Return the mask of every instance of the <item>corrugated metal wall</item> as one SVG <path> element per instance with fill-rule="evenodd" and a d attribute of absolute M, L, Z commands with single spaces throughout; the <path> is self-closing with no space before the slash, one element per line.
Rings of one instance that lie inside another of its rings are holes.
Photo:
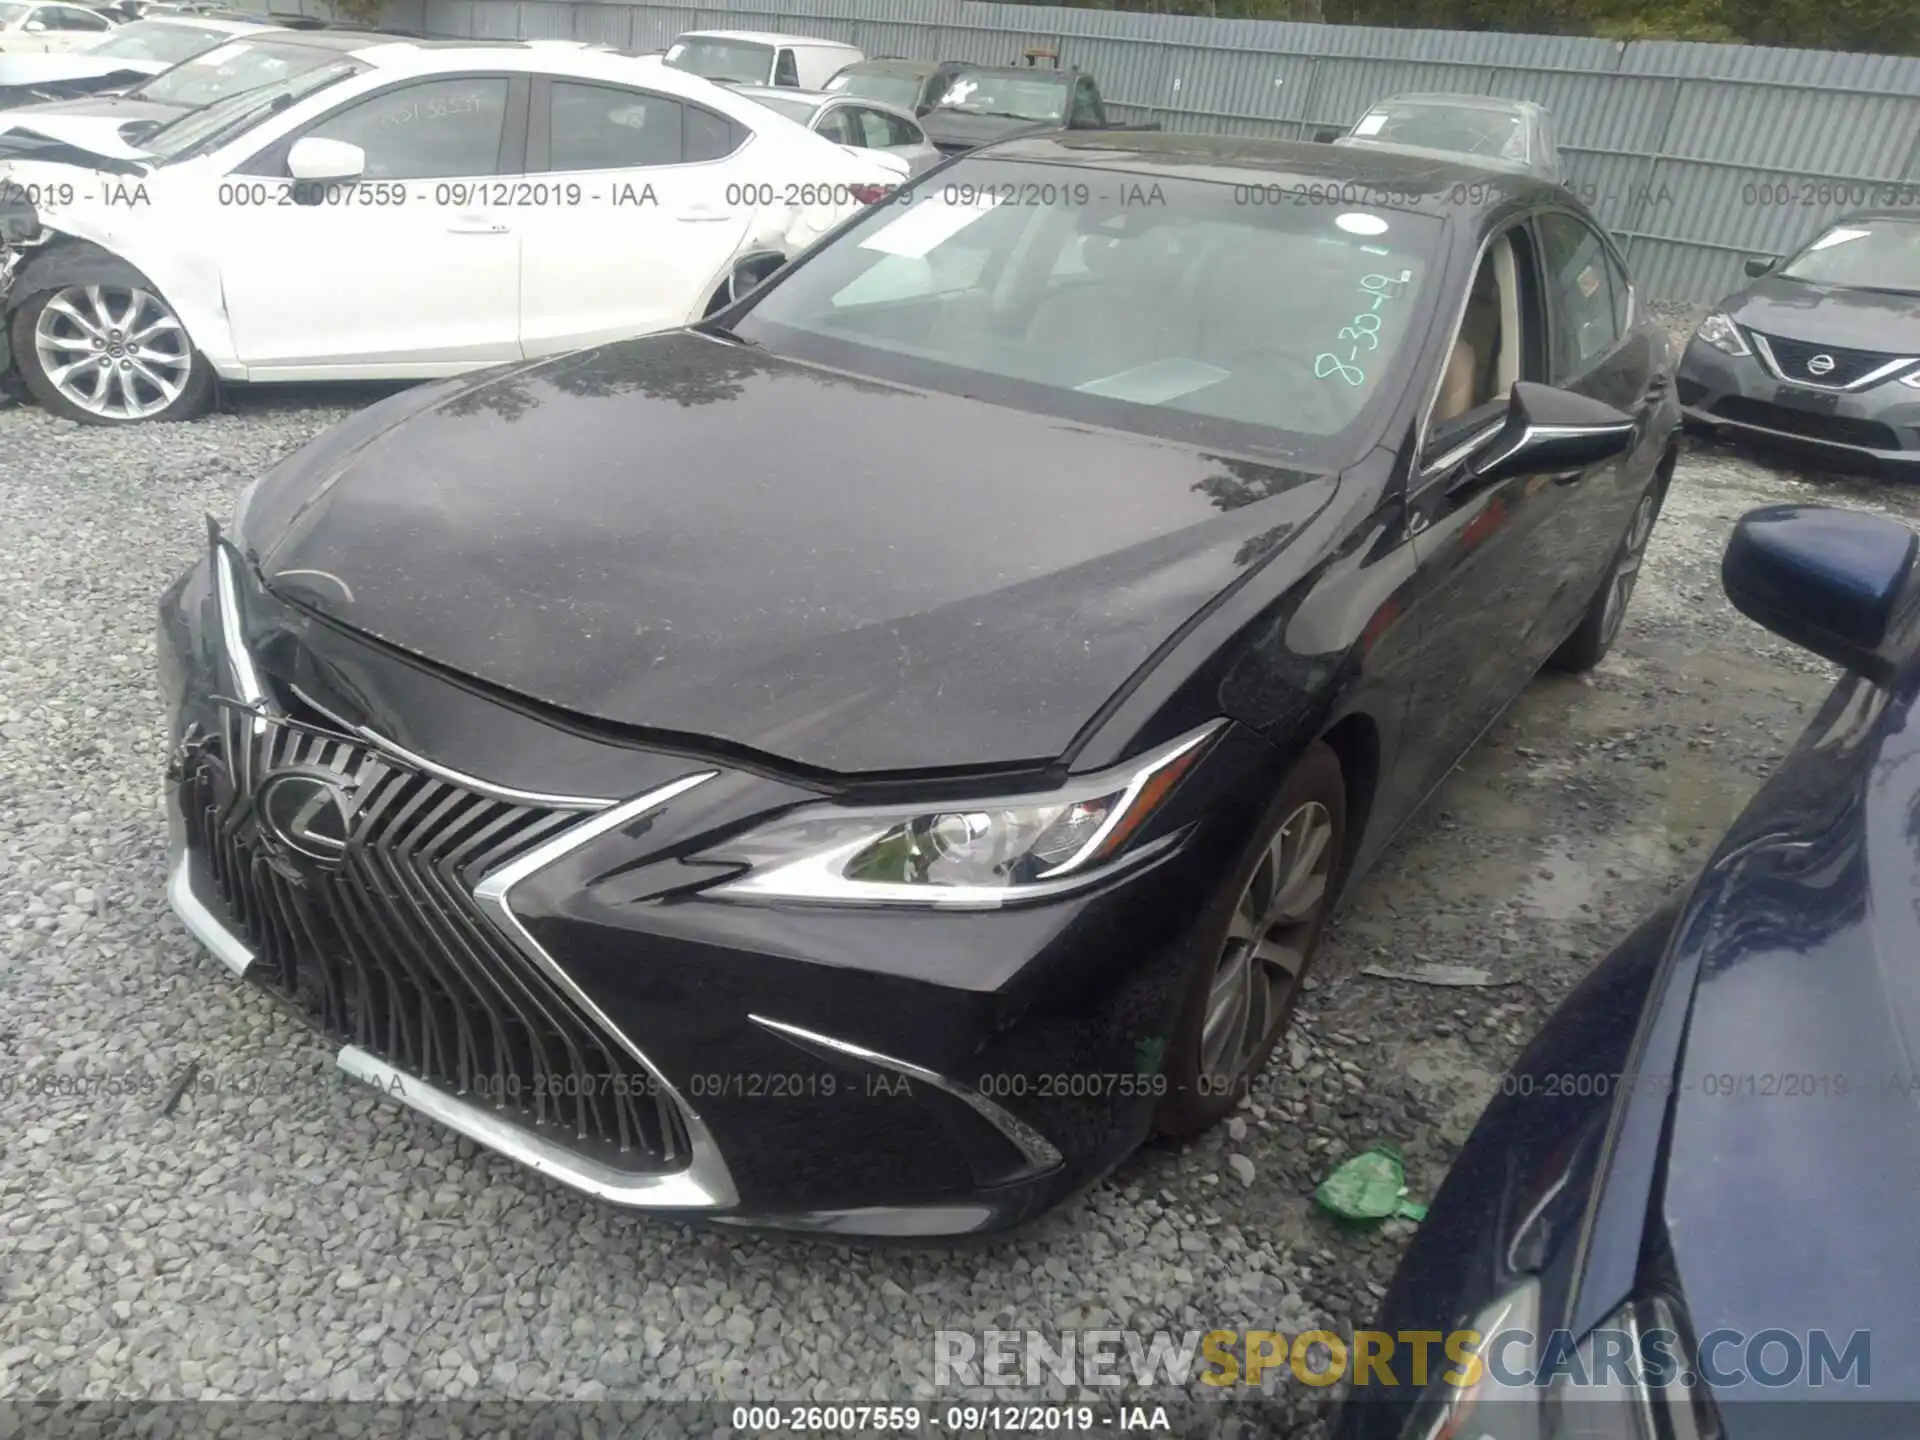
<path fill-rule="evenodd" d="M 1668 42 L 1621 43 L 1589 38 L 1397 30 L 939 0 L 737 0 L 725 8 L 580 0 L 391 0 L 388 23 L 447 36 L 575 38 L 655 50 L 689 28 L 767 29 L 848 41 L 869 53 L 1007 63 L 1030 45 L 1057 47 L 1064 61 L 1094 71 L 1118 119 L 1154 119 L 1175 130 L 1303 138 L 1319 127 L 1350 125 L 1376 97 L 1407 89 L 1466 91 L 1536 99 L 1554 113 L 1572 185 L 1620 237 L 1646 292 L 1672 300 L 1708 302 L 1737 284 L 1743 255 L 1785 249 L 1842 211 L 1872 204 L 1920 211 L 1920 59 Z"/>

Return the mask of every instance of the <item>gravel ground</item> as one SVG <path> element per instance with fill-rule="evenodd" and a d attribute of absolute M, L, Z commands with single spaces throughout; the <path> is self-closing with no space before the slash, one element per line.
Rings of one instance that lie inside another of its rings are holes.
<path fill-rule="evenodd" d="M 1313 1211 L 1310 1190 L 1338 1158 L 1384 1139 L 1404 1147 L 1415 1197 L 1431 1194 L 1503 1067 L 1577 976 L 1696 864 L 1795 735 L 1832 671 L 1735 615 L 1718 589 L 1718 556 L 1731 521 L 1754 504 L 1812 498 L 1914 515 L 1905 494 L 1696 450 L 1684 457 L 1620 646 L 1591 677 L 1539 680 L 1458 771 L 1341 915 L 1290 1039 L 1240 1118 L 1191 1147 L 1150 1149 L 1077 1204 L 1013 1240 L 960 1252 L 867 1250 L 674 1226 L 621 1213 L 547 1183 L 373 1097 L 331 1069 L 330 1051 L 200 953 L 162 903 L 161 731 L 153 673 L 152 603 L 247 480 L 364 399 L 337 392 L 239 400 L 235 411 L 186 426 L 91 431 L 17 407 L 0 418 L 0 1397 L 329 1399 L 622 1398 L 898 1399 L 929 1394 L 935 1329 L 1297 1329 L 1365 1324 L 1397 1260 L 1406 1222 L 1355 1236 Z M 1498 987 L 1453 991 L 1364 976 L 1363 966 L 1423 960 L 1491 966 Z M 30 1096 L 18 1081 L 56 1071 L 110 1078 L 120 1092 Z M 1277 1429 L 1310 1430 L 1321 1396 L 1295 1387 Z M 198 1086 L 162 1119 L 171 1081 L 197 1060 Z"/>

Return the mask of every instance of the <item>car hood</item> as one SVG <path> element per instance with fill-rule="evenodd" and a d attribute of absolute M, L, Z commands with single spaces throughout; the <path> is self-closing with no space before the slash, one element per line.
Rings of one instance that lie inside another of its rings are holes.
<path fill-rule="evenodd" d="M 392 411 L 396 423 L 358 417 L 266 475 L 245 501 L 240 538 L 271 590 L 356 630 L 510 692 L 613 724 L 742 747 L 819 771 L 846 773 L 998 766 L 1053 759 L 1186 622 L 1289 540 L 1331 499 L 1337 480 L 962 399 L 850 378 L 696 332 L 679 330 L 489 374 Z"/>
<path fill-rule="evenodd" d="M 1009 117 L 978 115 L 936 107 L 920 120 L 923 130 L 935 145 L 945 147 L 974 147 L 1028 131 L 1058 129 L 1060 123 Z"/>
<path fill-rule="evenodd" d="M 1920 930 L 1913 903 L 1920 861 L 1920 745 L 1898 702 L 1875 742 L 1848 760 L 1837 751 L 1862 717 L 1832 702 L 1813 728 L 1827 738 L 1800 751 L 1741 822 L 1751 841 L 1735 833 L 1721 849 L 1731 859 L 1692 924 L 1698 968 L 1674 1098 L 1661 1209 L 1683 1295 L 1699 1329 L 1826 1331 L 1838 1354 L 1857 1330 L 1870 1332 L 1872 1389 L 1829 1379 L 1828 1398 L 1920 1401 L 1920 1320 L 1913 1303 L 1913 1276 L 1920 1271 L 1920 1232 L 1894 1198 L 1920 1192 Z M 1821 1435 L 1884 1433 L 1870 1405 L 1823 1408 Z M 1788 1386 L 1716 1386 L 1721 1400 L 1817 1398 L 1803 1374 Z M 1746 1407 L 1733 1437 L 1793 1433 L 1792 1405 L 1768 1429 L 1764 1404 Z M 1744 1345 L 1721 1351 L 1722 1368 L 1747 1365 Z M 1871 702 L 1869 686 L 1851 692 Z"/>
<path fill-rule="evenodd" d="M 1767 335 L 1888 354 L 1920 355 L 1920 297 L 1818 284 L 1769 275 L 1761 277 L 1728 299 L 1723 307 L 1737 323 Z"/>
<path fill-rule="evenodd" d="M 72 80 L 124 75 L 131 84 L 137 78 L 156 74 L 168 67 L 161 62 L 97 56 L 80 53 L 0 54 L 0 87 L 40 85 Z"/>
<path fill-rule="evenodd" d="M 104 106 L 106 99 L 55 102 L 0 113 L 0 161 L 19 160 L 92 167 L 111 173 L 145 173 L 152 162 L 151 156 L 127 139 L 122 128 L 150 117 L 121 109 L 73 109 L 78 106 Z M 159 110 L 171 119 L 172 107 L 141 107 Z"/>

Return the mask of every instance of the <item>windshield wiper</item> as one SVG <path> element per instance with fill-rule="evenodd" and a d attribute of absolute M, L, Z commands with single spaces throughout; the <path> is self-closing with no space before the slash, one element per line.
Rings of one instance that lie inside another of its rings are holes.
<path fill-rule="evenodd" d="M 762 349 L 760 342 L 739 335 L 736 331 L 710 320 L 703 320 L 690 327 L 699 333 L 709 334 L 747 348 Z"/>
<path fill-rule="evenodd" d="M 1920 288 L 1879 285 L 1870 285 L 1861 284 L 1843 287 L 1878 293 L 1905 296 L 1913 296 L 1920 295 Z"/>
<path fill-rule="evenodd" d="M 1055 117 L 1036 117 L 1016 112 L 956 106 L 951 108 L 957 113 L 990 118 L 1009 118 L 1036 124 L 1049 123 Z"/>

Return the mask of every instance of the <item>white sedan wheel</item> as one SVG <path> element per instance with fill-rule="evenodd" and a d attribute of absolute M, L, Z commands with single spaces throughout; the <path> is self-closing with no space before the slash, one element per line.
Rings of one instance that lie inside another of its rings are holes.
<path fill-rule="evenodd" d="M 49 385 L 75 407 L 110 421 L 135 421 L 156 417 L 176 405 L 192 376 L 194 354 L 184 328 L 164 301 L 150 291 L 127 285 L 73 285 L 56 292 L 43 307 L 34 328 L 33 342 L 37 359 Z"/>

